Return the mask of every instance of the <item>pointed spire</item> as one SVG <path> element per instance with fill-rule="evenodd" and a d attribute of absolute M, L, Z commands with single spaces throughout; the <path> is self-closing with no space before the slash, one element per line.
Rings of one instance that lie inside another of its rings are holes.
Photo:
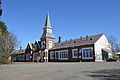
<path fill-rule="evenodd" d="M 49 11 L 46 18 L 45 27 L 51 28 L 50 20 L 49 13 Z"/>

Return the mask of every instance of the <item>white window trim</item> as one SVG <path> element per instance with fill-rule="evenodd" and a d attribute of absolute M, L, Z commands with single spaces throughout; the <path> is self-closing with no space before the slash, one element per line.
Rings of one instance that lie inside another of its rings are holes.
<path fill-rule="evenodd" d="M 81 58 L 82 53 L 82 49 L 79 49 L 79 58 Z"/>
<path fill-rule="evenodd" d="M 60 59 L 59 58 L 59 51 L 55 51 L 55 59 Z M 56 52 L 58 52 L 58 58 L 56 56 Z"/>
<path fill-rule="evenodd" d="M 49 48 L 52 48 L 52 43 L 53 45 L 52 41 L 49 41 Z"/>
<path fill-rule="evenodd" d="M 77 50 L 77 55 L 78 53 L 78 49 L 72 49 L 72 58 L 78 58 L 78 56 L 74 56 L 74 51 Z"/>
<path fill-rule="evenodd" d="M 52 29 L 47 29 L 46 32 L 51 33 L 52 33 Z"/>
<path fill-rule="evenodd" d="M 53 58 L 54 52 L 55 51 L 50 51 L 50 59 L 55 59 Z"/>
<path fill-rule="evenodd" d="M 60 50 L 59 52 L 59 60 L 68 60 L 68 56 L 67 58 L 60 58 L 60 54 L 62 54 L 60 52 L 67 51 L 67 56 L 68 54 L 68 50 Z"/>
<path fill-rule="evenodd" d="M 41 48 L 45 48 L 45 41 L 42 41 L 41 44 Z M 44 44 L 44 45 L 43 46 L 43 44 Z"/>
<path fill-rule="evenodd" d="M 93 50 L 93 47 L 82 48 L 82 59 L 93 59 L 93 56 L 92 57 L 85 57 L 83 56 L 83 51 L 84 49 L 92 49 Z M 93 54 L 92 55 L 93 55 Z"/>

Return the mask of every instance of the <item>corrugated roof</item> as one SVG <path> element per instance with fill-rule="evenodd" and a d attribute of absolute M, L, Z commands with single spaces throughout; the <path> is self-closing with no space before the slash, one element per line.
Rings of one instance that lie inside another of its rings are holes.
<path fill-rule="evenodd" d="M 66 48 L 71 47 L 80 46 L 93 44 L 104 34 L 97 34 L 99 35 L 89 36 L 83 37 L 76 39 L 71 40 L 58 43 L 55 43 L 55 47 L 51 48 L 54 49 Z"/>

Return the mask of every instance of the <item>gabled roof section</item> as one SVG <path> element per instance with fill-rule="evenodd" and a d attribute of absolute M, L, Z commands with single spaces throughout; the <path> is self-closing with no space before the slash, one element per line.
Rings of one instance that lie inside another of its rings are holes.
<path fill-rule="evenodd" d="M 31 43 L 30 42 L 28 43 L 31 49 L 33 48 Z"/>
<path fill-rule="evenodd" d="M 45 26 L 44 24 L 45 28 L 51 28 L 50 20 L 49 13 L 49 11 L 46 18 Z"/>
<path fill-rule="evenodd" d="M 25 49 L 20 49 L 22 50 L 17 50 L 16 49 L 15 54 L 24 54 L 25 53 Z"/>
<path fill-rule="evenodd" d="M 57 49 L 66 48 L 79 46 L 90 45 L 95 43 L 103 34 L 100 34 L 96 35 L 83 37 L 76 39 L 66 41 L 59 43 L 55 43 L 55 47 L 51 48 L 53 49 Z"/>

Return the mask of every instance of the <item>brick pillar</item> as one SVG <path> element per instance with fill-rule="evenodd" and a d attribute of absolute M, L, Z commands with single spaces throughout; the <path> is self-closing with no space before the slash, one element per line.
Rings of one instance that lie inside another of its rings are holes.
<path fill-rule="evenodd" d="M 45 62 L 48 62 L 48 51 L 49 50 L 45 49 Z"/>
<path fill-rule="evenodd" d="M 37 56 L 37 62 L 38 64 L 40 60 L 40 56 Z"/>
<path fill-rule="evenodd" d="M 8 58 L 9 61 L 12 61 L 12 57 L 10 55 Z"/>

